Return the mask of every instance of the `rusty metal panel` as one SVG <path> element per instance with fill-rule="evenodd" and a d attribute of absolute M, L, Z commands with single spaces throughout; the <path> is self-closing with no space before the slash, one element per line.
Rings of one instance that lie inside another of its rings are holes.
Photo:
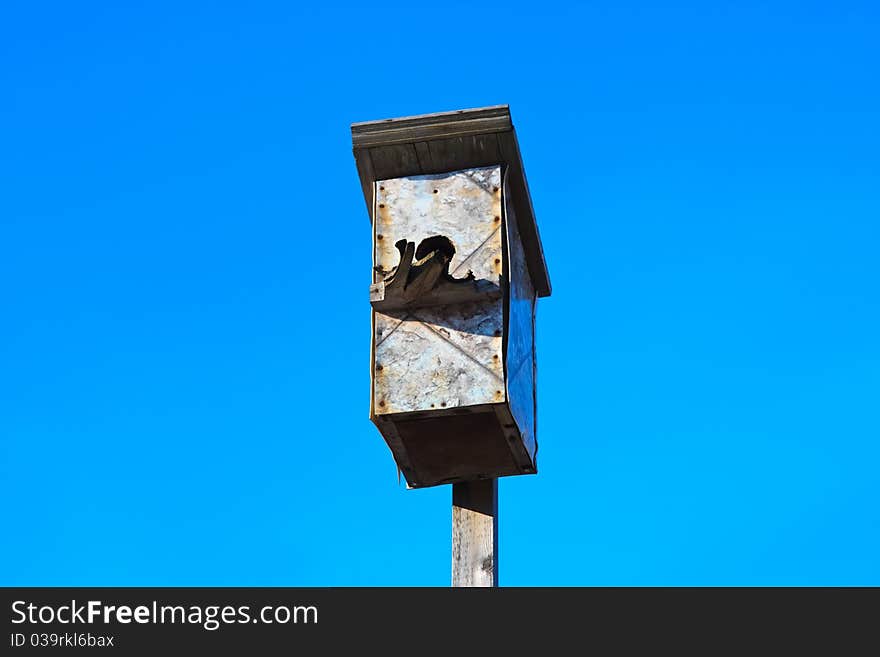
<path fill-rule="evenodd" d="M 377 344 L 375 386 L 377 414 L 396 413 L 474 405 L 503 400 L 503 380 L 486 365 L 478 361 L 479 354 L 456 346 L 452 341 L 446 339 L 428 325 L 412 317 L 403 320 L 384 340 Z M 474 320 L 480 321 L 483 315 L 482 311 Z"/>
<path fill-rule="evenodd" d="M 534 321 L 536 298 L 514 212 L 513 204 L 505 197 L 505 227 L 508 244 L 509 288 L 509 324 L 507 334 L 507 348 L 506 369 L 507 391 L 511 412 L 520 432 L 525 447 L 534 464 L 537 449 L 536 434 L 535 365 Z"/>
<path fill-rule="evenodd" d="M 497 281 L 501 272 L 501 166 L 465 170 L 446 174 L 415 176 L 377 181 L 376 186 L 377 220 L 374 224 L 374 266 L 388 272 L 398 264 L 399 256 L 395 243 L 402 239 L 418 243 L 425 238 L 437 235 L 447 236 L 453 243 L 456 251 L 448 269 L 453 276 L 462 276 L 470 269 L 476 278 Z M 373 283 L 382 277 L 377 271 Z"/>
<path fill-rule="evenodd" d="M 469 303 L 385 312 L 374 310 L 374 343 L 373 411 L 376 415 L 452 408 L 502 402 L 506 399 L 502 363 L 503 299 L 493 298 Z M 499 165 L 436 175 L 416 176 L 377 181 L 374 232 L 374 283 L 380 281 L 397 266 L 401 256 L 394 244 L 401 240 L 419 243 L 426 238 L 441 235 L 450 239 L 456 250 L 448 266 L 451 276 L 464 277 L 470 270 L 476 279 L 498 283 L 503 269 L 501 218 L 501 171 Z"/>

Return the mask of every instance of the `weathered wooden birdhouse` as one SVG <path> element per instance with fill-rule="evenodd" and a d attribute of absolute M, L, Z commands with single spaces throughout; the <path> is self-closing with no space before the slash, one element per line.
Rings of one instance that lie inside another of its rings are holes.
<path fill-rule="evenodd" d="M 550 294 L 551 289 L 517 141 L 507 105 L 487 108 L 352 124 L 354 154 L 372 224 L 372 377 L 371 418 L 380 431 L 411 488 L 537 472 L 535 319 L 536 299 Z"/>

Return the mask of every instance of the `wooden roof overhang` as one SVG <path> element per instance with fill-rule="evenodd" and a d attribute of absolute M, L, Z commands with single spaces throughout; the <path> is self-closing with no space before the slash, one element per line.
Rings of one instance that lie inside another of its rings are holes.
<path fill-rule="evenodd" d="M 417 175 L 435 174 L 498 164 L 505 165 L 507 172 L 507 191 L 511 196 L 533 286 L 538 297 L 551 295 L 551 285 L 515 131 L 507 104 L 487 107 L 356 123 L 351 125 L 352 145 L 365 201 L 372 221 L 375 181 Z"/>

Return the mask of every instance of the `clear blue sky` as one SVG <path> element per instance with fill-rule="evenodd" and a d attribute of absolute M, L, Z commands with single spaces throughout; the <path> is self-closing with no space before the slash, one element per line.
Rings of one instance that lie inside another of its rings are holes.
<path fill-rule="evenodd" d="M 0 395 L 0 584 L 14 585 L 448 585 L 450 574 L 450 489 L 410 491 L 398 485 L 391 455 L 368 419 L 370 230 L 350 148 L 350 122 L 503 103 L 512 107 L 554 288 L 538 312 L 540 475 L 501 480 L 500 578 L 507 585 L 880 584 L 880 83 L 880 11 L 875 3 L 614 2 L 581 4 L 319 3 L 307 9 L 288 3 L 11 3 L 0 20 Z M 318 266 L 334 271 L 333 288 L 321 287 Z"/>

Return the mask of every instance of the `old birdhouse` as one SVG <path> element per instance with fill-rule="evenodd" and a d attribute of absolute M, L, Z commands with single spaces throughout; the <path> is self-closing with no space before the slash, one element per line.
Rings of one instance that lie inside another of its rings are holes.
<path fill-rule="evenodd" d="M 537 472 L 535 320 L 536 299 L 550 294 L 550 284 L 517 141 L 507 105 L 487 108 L 352 124 L 353 151 L 372 224 L 372 382 L 371 415 L 411 488 Z"/>

